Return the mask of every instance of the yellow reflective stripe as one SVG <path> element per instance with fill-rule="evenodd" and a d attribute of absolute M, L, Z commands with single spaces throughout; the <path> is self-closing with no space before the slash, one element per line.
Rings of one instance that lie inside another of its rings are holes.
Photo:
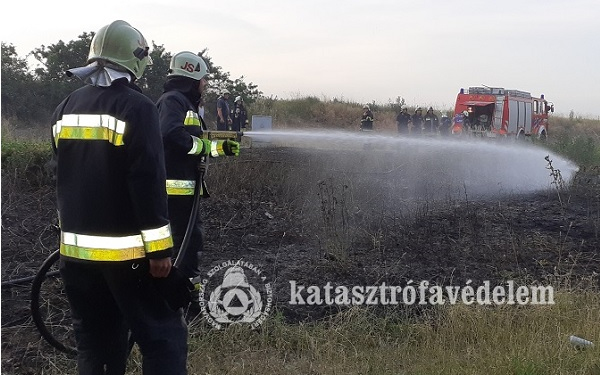
<path fill-rule="evenodd" d="M 110 129 L 102 128 L 87 128 L 67 127 L 63 127 L 56 141 L 57 143 L 59 139 L 68 139 L 91 140 L 103 140 L 107 141 L 116 146 L 120 146 L 124 145 L 123 139 L 123 135 L 116 133 Z"/>
<path fill-rule="evenodd" d="M 146 253 L 149 253 L 159 251 L 166 250 L 173 247 L 174 245 L 173 240 L 171 236 L 168 237 L 168 238 L 157 240 L 146 242 L 145 243 L 145 249 Z"/>
<path fill-rule="evenodd" d="M 95 261 L 122 261 L 138 259 L 145 257 L 145 251 L 143 246 L 134 248 L 122 249 L 91 248 L 89 248 L 61 243 L 60 248 L 60 253 L 65 256 L 79 259 Z"/>
<path fill-rule="evenodd" d="M 211 143 L 211 156 L 216 157 L 224 155 L 223 145 L 223 141 L 214 141 L 214 139 Z"/>
<path fill-rule="evenodd" d="M 118 237 L 86 235 L 68 232 L 61 232 L 61 238 L 60 253 L 66 256 L 79 259 L 97 261 L 120 261 L 144 258 L 146 253 L 164 250 L 174 246 L 170 228 L 170 224 L 156 229 L 145 230 L 139 235 L 124 236 Z"/>
<path fill-rule="evenodd" d="M 145 248 L 147 252 L 152 252 L 165 250 L 173 247 L 173 241 L 170 226 L 168 224 L 164 226 L 159 228 L 146 230 L 142 230 L 141 233 Z"/>
<path fill-rule="evenodd" d="M 194 194 L 194 190 L 192 187 L 191 189 L 187 188 L 167 188 L 167 194 L 170 195 L 192 195 Z"/>
<path fill-rule="evenodd" d="M 195 187 L 195 181 L 191 180 L 166 180 L 166 187 L 168 195 L 193 195 Z"/>
<path fill-rule="evenodd" d="M 195 112 L 190 110 L 186 113 L 186 117 L 184 120 L 184 125 L 189 126 L 200 126 L 201 123 L 198 114 Z"/>
<path fill-rule="evenodd" d="M 68 115 L 64 115 L 63 118 L 53 125 L 53 133 L 56 145 L 59 139 L 101 140 L 105 140 L 117 146 L 124 145 L 123 136 L 126 127 L 126 123 L 110 115 L 77 115 L 72 114 Z"/>

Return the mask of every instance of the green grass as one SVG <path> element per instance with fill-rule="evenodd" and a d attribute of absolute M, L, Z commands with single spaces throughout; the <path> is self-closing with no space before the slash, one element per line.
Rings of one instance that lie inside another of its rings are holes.
<path fill-rule="evenodd" d="M 6 140 L 3 138 L 1 146 L 2 179 L 4 184 L 10 184 L 12 187 L 20 189 L 36 189 L 47 186 L 51 183 L 51 171 L 48 163 L 52 157 L 52 151 L 50 141 L 46 142 L 22 139 L 14 139 Z"/>

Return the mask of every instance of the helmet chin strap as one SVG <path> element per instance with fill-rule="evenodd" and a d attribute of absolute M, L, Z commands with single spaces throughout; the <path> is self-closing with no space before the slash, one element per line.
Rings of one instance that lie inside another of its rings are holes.
<path fill-rule="evenodd" d="M 109 62 L 101 62 L 95 61 L 83 67 L 72 68 L 66 71 L 67 77 L 75 76 L 80 79 L 86 84 L 101 87 L 109 87 L 115 80 L 125 78 L 131 83 L 132 78 L 131 74 L 120 67 Z"/>

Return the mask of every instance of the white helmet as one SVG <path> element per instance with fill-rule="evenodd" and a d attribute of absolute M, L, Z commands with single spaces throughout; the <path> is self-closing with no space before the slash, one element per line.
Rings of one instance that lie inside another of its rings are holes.
<path fill-rule="evenodd" d="M 172 57 L 170 64 L 168 76 L 182 76 L 191 78 L 199 81 L 207 75 L 208 75 L 208 68 L 206 63 L 200 56 L 188 51 L 184 51 L 176 54 Z"/>
<path fill-rule="evenodd" d="M 221 92 L 221 95 L 229 95 L 230 93 L 227 89 L 223 89 Z"/>
<path fill-rule="evenodd" d="M 363 108 L 364 109 L 370 110 L 370 107 L 368 105 L 364 105 Z"/>
<path fill-rule="evenodd" d="M 240 102 L 244 100 L 242 98 L 241 96 L 237 96 L 234 101 L 234 103 L 237 103 L 239 100 Z"/>

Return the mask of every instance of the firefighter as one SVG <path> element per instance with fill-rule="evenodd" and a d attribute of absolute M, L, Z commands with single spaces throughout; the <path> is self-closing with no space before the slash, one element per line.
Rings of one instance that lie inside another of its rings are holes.
<path fill-rule="evenodd" d="M 232 120 L 230 116 L 230 107 L 228 102 L 230 93 L 226 88 L 221 93 L 221 94 L 217 99 L 217 130 L 231 130 Z"/>
<path fill-rule="evenodd" d="M 470 132 L 472 126 L 471 121 L 469 117 L 469 112 L 466 110 L 465 109 L 462 113 L 462 118 L 463 128 L 465 132 Z"/>
<path fill-rule="evenodd" d="M 187 327 L 183 319 L 181 306 L 189 300 L 188 280 L 179 276 L 171 261 L 173 243 L 168 217 L 163 150 L 156 107 L 135 84 L 151 61 L 148 52 L 148 44 L 142 34 L 125 21 L 117 20 L 101 28 L 92 39 L 86 66 L 68 70 L 66 75 L 80 78 L 86 85 L 70 93 L 56 108 L 52 116 L 53 151 L 56 164 L 57 201 L 61 231 L 60 248 L 60 270 L 69 302 L 77 346 L 79 374 L 125 374 L 128 354 L 128 327 L 141 352 L 143 374 L 186 374 L 187 348 Z"/>
<path fill-rule="evenodd" d="M 237 131 L 241 131 L 242 129 L 246 129 L 248 122 L 248 117 L 246 109 L 244 103 L 242 96 L 237 96 L 234 101 L 234 108 L 231 112 L 232 124 L 231 130 Z"/>
<path fill-rule="evenodd" d="M 480 114 L 477 119 L 477 123 L 481 130 L 484 130 L 489 131 L 491 127 L 490 118 L 491 117 L 487 114 Z"/>
<path fill-rule="evenodd" d="M 408 134 L 409 130 L 409 126 L 411 121 L 411 116 L 407 113 L 407 109 L 408 108 L 404 107 L 400 110 L 402 111 L 397 115 L 396 120 L 398 128 L 398 133 L 401 134 Z"/>
<path fill-rule="evenodd" d="M 187 228 L 194 199 L 195 185 L 198 180 L 199 169 L 202 165 L 202 157 L 216 157 L 226 155 L 239 155 L 239 143 L 234 141 L 213 141 L 201 138 L 206 127 L 204 121 L 197 111 L 198 105 L 207 86 L 208 69 L 204 60 L 193 52 L 184 51 L 176 54 L 172 57 L 163 93 L 157 102 L 160 123 L 163 139 L 167 177 L 166 186 L 168 194 L 168 206 L 175 251 L 175 256 L 178 255 Z M 194 278 L 200 275 L 199 259 L 203 250 L 203 227 L 201 217 L 196 213 L 196 220 L 191 230 L 190 239 L 179 268 L 187 278 Z M 197 302 L 198 293 L 194 293 L 193 305 Z"/>
<path fill-rule="evenodd" d="M 448 136 L 450 133 L 452 122 L 449 116 L 445 114 L 442 114 L 442 115 L 439 128 L 440 134 L 443 136 Z"/>
<path fill-rule="evenodd" d="M 372 131 L 373 129 L 373 125 L 374 117 L 368 105 L 364 105 L 363 108 L 363 113 L 361 118 L 360 131 Z"/>
<path fill-rule="evenodd" d="M 416 131 L 422 133 L 424 132 L 424 125 L 422 113 L 422 109 L 421 107 L 417 107 L 414 113 L 411 117 L 412 128 Z"/>
<path fill-rule="evenodd" d="M 436 134 L 438 130 L 439 126 L 439 121 L 437 116 L 434 112 L 433 108 L 429 107 L 423 119 L 425 131 L 431 134 Z"/>

